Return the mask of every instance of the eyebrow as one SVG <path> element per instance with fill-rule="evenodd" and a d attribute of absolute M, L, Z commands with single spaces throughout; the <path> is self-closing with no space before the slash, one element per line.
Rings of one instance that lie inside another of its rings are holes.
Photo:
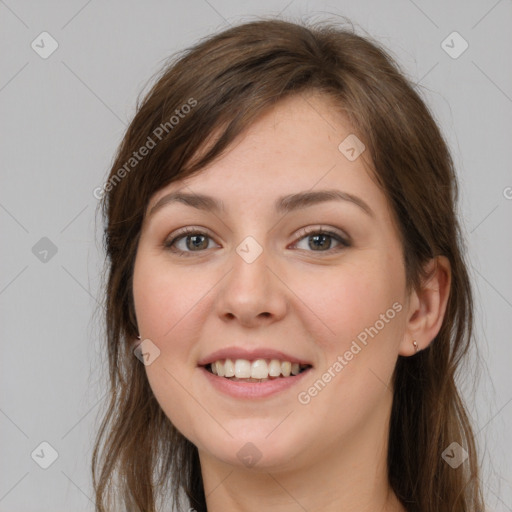
<path fill-rule="evenodd" d="M 286 213 L 318 204 L 329 201 L 345 201 L 356 205 L 371 217 L 375 217 L 374 213 L 367 203 L 359 197 L 349 193 L 333 189 L 325 190 L 302 192 L 279 197 L 275 203 L 275 210 L 279 213 Z M 181 203 L 200 210 L 219 212 L 225 212 L 225 206 L 223 202 L 213 197 L 201 194 L 190 194 L 179 192 L 174 192 L 163 196 L 150 210 L 148 217 L 152 215 L 163 207 L 175 203 Z"/>

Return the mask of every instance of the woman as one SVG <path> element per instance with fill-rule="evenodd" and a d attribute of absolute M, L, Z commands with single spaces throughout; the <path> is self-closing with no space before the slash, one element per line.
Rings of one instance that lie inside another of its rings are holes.
<path fill-rule="evenodd" d="M 388 511 L 475 511 L 483 509 L 474 436 L 453 376 L 472 339 L 473 302 L 456 212 L 457 182 L 448 148 L 427 107 L 390 57 L 379 45 L 335 25 L 307 26 L 271 19 L 242 24 L 202 41 L 165 69 L 140 106 L 121 144 L 103 193 L 108 276 L 106 317 L 111 397 L 96 443 L 92 463 L 98 510 L 156 511 L 172 505 L 212 512 L 229 510 Z"/>

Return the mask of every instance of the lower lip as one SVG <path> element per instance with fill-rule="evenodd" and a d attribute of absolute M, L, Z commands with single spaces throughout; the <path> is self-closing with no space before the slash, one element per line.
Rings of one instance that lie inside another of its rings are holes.
<path fill-rule="evenodd" d="M 311 367 L 297 375 L 288 377 L 282 377 L 264 382 L 251 382 L 233 381 L 227 378 L 214 375 L 203 367 L 199 367 L 202 372 L 209 381 L 211 385 L 221 392 L 234 397 L 247 399 L 264 398 L 273 395 L 290 388 L 299 383 L 302 379 L 311 369 Z"/>

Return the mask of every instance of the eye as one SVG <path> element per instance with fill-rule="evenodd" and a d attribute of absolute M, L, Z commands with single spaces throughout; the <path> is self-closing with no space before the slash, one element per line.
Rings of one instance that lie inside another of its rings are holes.
<path fill-rule="evenodd" d="M 189 227 L 181 230 L 176 233 L 168 240 L 164 242 L 163 247 L 180 256 L 190 257 L 194 252 L 199 253 L 209 248 L 210 242 L 213 239 L 206 233 L 197 228 Z M 297 246 L 301 241 L 308 239 L 312 240 L 308 244 L 308 248 L 315 252 L 329 253 L 335 251 L 339 251 L 351 245 L 341 234 L 320 228 L 304 228 L 297 233 L 300 238 L 292 247 L 296 247 L 302 250 L 308 250 Z M 332 248 L 332 239 L 338 244 L 338 247 Z"/>
<path fill-rule="evenodd" d="M 295 243 L 293 247 L 297 247 L 298 246 L 300 242 L 309 240 L 306 246 L 314 252 L 325 252 L 339 251 L 351 245 L 341 234 L 320 228 L 304 228 L 297 234 L 301 237 L 299 241 Z M 338 243 L 338 247 L 334 249 L 331 247 L 333 238 Z M 297 248 L 304 249 L 299 247 Z M 327 248 L 327 250 L 323 249 Z"/>
<path fill-rule="evenodd" d="M 209 245 L 209 241 L 211 238 L 205 233 L 195 228 L 188 227 L 181 230 L 172 238 L 164 243 L 164 247 L 180 256 L 190 256 L 190 252 L 201 252 L 202 249 L 207 249 Z M 183 241 L 185 242 L 180 248 L 177 244 Z"/>

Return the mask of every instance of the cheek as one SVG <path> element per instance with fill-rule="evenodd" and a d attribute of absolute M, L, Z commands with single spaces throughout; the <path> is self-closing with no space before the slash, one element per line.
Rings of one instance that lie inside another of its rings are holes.
<path fill-rule="evenodd" d="M 321 321 L 323 335 L 319 335 L 315 341 L 324 344 L 323 349 L 336 352 L 343 348 L 359 335 L 364 338 L 367 329 L 376 324 L 379 331 L 390 333 L 392 324 L 398 324 L 395 320 L 399 315 L 397 311 L 400 307 L 392 308 L 395 302 L 402 300 L 400 291 L 402 284 L 400 268 L 387 258 L 382 258 L 382 254 L 374 251 L 356 255 L 341 266 L 338 271 L 328 272 L 321 268 L 315 273 L 309 272 L 307 277 L 298 278 L 292 287 L 298 296 L 302 298 L 313 314 L 308 316 Z"/>
<path fill-rule="evenodd" d="M 169 266 L 166 262 L 147 254 L 143 253 L 136 258 L 133 281 L 133 290 L 135 309 L 140 331 L 144 336 L 159 342 L 169 338 L 176 329 L 177 324 L 198 301 L 201 295 L 201 290 L 194 285 L 194 280 L 198 277 L 179 270 L 169 271 Z"/>
<path fill-rule="evenodd" d="M 183 386 L 190 378 L 190 354 L 194 332 L 190 325 L 186 320 L 201 296 L 201 291 L 191 285 L 190 277 L 181 272 L 170 272 L 164 262 L 160 262 L 143 251 L 138 255 L 135 263 L 133 281 L 133 291 L 136 315 L 141 336 L 149 339 L 157 347 L 158 355 L 145 369 L 149 384 L 161 408 L 180 432 L 188 432 L 196 417 L 201 413 L 200 409 L 184 390 Z"/>
<path fill-rule="evenodd" d="M 143 253 L 138 256 L 135 264 L 133 282 L 134 301 L 137 320 L 141 337 L 148 339 L 157 347 L 152 349 L 159 355 L 146 369 L 148 379 L 157 399 L 165 411 L 180 410 L 180 406 L 176 402 L 182 394 L 178 383 L 183 381 L 190 362 L 191 334 L 184 331 L 189 327 L 187 316 L 194 304 L 193 297 L 188 297 L 185 286 L 179 272 L 169 272 L 163 263 Z"/>
<path fill-rule="evenodd" d="M 303 385 L 299 399 L 305 410 L 315 417 L 330 417 L 333 423 L 326 427 L 332 436 L 338 435 L 338 429 L 360 429 L 383 400 L 389 400 L 387 386 L 390 381 L 396 362 L 404 314 L 401 269 L 398 264 L 384 258 L 375 252 L 366 254 L 327 279 L 319 281 L 309 277 L 308 303 L 313 304 L 315 313 L 329 329 L 324 329 L 325 335 L 315 340 L 322 350 L 324 356 L 316 374 Z M 307 289 L 304 283 L 301 293 L 306 293 Z"/>

